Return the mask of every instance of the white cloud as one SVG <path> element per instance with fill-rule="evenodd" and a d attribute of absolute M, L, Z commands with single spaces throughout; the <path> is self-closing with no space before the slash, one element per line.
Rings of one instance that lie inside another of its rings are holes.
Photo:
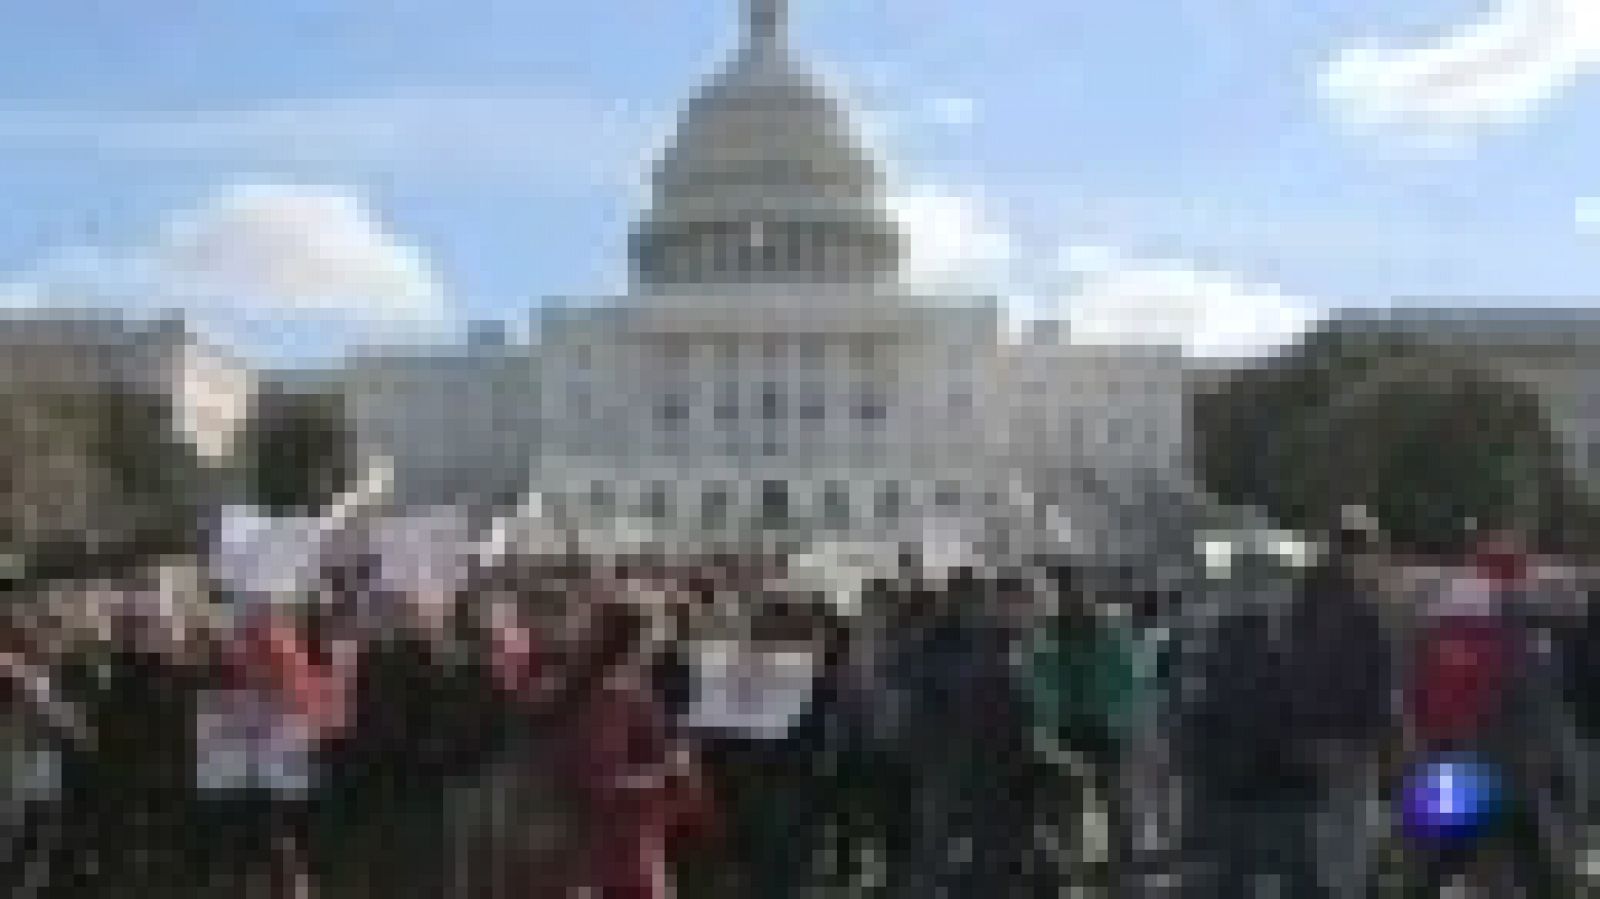
<path fill-rule="evenodd" d="M 228 188 L 197 209 L 169 218 L 149 258 L 175 292 L 198 296 L 247 296 L 288 311 L 337 312 L 367 319 L 438 320 L 444 313 L 439 283 L 419 250 L 386 232 L 360 198 L 343 189 L 272 184 L 247 184 Z"/>
<path fill-rule="evenodd" d="M 1493 10 L 1420 47 L 1367 42 L 1346 48 L 1329 61 L 1320 74 L 1320 94 L 1338 117 L 1358 131 L 1390 134 L 1418 147 L 1437 150 L 1459 149 L 1485 129 L 1525 121 L 1567 89 L 1575 80 L 1600 66 L 1600 5 L 1590 0 L 1498 0 Z"/>
<path fill-rule="evenodd" d="M 629 177 L 639 148 L 648 138 L 647 116 L 618 104 L 559 95 L 418 93 L 405 95 L 267 101 L 247 107 L 191 110 L 44 110 L 0 108 L 0 147 L 91 152 L 125 158 L 216 162 L 235 167 L 324 172 L 340 176 L 511 180 L 560 187 L 582 184 L 610 186 Z"/>
<path fill-rule="evenodd" d="M 1018 253 L 1014 236 L 977 192 L 959 193 L 945 188 L 925 185 L 895 192 L 888 202 L 892 214 L 900 224 L 906 239 L 906 254 L 903 267 L 904 281 L 915 287 L 928 290 L 984 291 L 1001 288 Z"/>
<path fill-rule="evenodd" d="M 1176 261 L 1128 259 L 1113 248 L 1076 246 L 1063 250 L 1062 261 L 1078 278 L 1077 287 L 1060 301 L 1073 341 L 1085 343 L 1182 345 L 1190 355 L 1206 357 L 1250 357 L 1294 341 L 1318 320 L 1316 306 L 1307 301 L 1285 295 L 1272 286 L 1249 284 L 1225 273 L 1200 271 Z"/>
<path fill-rule="evenodd" d="M 979 192 L 926 185 L 894 194 L 890 205 L 906 234 L 908 251 L 903 276 L 909 286 L 927 291 L 990 294 L 1002 299 L 1011 335 L 1023 334 L 1032 320 L 1062 318 L 1075 341 L 1088 343 L 1181 345 L 1191 355 L 1209 357 L 1249 357 L 1291 342 L 1318 320 L 1316 305 L 1287 295 L 1273 287 L 1247 283 L 1226 273 L 1202 271 L 1178 261 L 1131 258 L 1112 246 L 1069 244 L 1057 254 L 1055 275 L 1049 280 L 1030 270 L 1017 232 Z M 1048 283 L 1064 273 L 1072 279 L 1069 287 Z"/>
<path fill-rule="evenodd" d="M 1600 235 L 1600 196 L 1586 196 L 1577 198 L 1574 204 L 1574 217 L 1576 226 L 1581 233 Z"/>
<path fill-rule="evenodd" d="M 446 324 L 450 313 L 440 281 L 421 251 L 388 231 L 359 196 L 335 187 L 249 182 L 221 190 L 197 206 L 169 215 L 149 243 L 131 248 L 78 247 L 61 250 L 30 273 L 0 286 L 0 298 L 14 298 L 17 306 L 96 306 L 120 309 L 133 315 L 180 309 L 199 325 L 227 342 L 248 344 L 298 327 L 384 337 L 432 331 Z"/>

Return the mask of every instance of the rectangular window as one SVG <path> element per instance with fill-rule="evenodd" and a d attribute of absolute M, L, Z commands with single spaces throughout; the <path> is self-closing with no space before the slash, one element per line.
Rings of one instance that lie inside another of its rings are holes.
<path fill-rule="evenodd" d="M 783 397 L 778 385 L 772 382 L 767 382 L 763 387 L 761 405 L 762 418 L 769 421 L 777 420 L 783 416 Z"/>
<path fill-rule="evenodd" d="M 848 486 L 844 482 L 830 481 L 825 484 L 822 498 L 823 516 L 826 523 L 834 527 L 848 526 L 852 518 Z"/>
<path fill-rule="evenodd" d="M 852 341 L 850 345 L 850 352 L 853 363 L 859 368 L 869 368 L 875 363 L 877 357 L 875 343 L 869 338 L 859 338 Z"/>
<path fill-rule="evenodd" d="M 782 361 L 785 348 L 784 343 L 780 338 L 770 337 L 763 341 L 763 358 L 769 365 L 778 363 Z"/>
<path fill-rule="evenodd" d="M 878 492 L 876 506 L 876 515 L 878 519 L 885 521 L 894 521 L 900 517 L 903 503 L 903 498 L 900 486 L 897 482 L 890 481 L 881 485 Z"/>
<path fill-rule="evenodd" d="M 856 400 L 856 418 L 863 422 L 881 422 L 887 418 L 887 404 L 880 390 L 870 387 L 863 387 L 858 390 Z"/>
<path fill-rule="evenodd" d="M 590 483 L 588 504 L 596 513 L 607 514 L 612 510 L 613 500 L 613 495 L 608 484 L 602 481 L 595 481 Z"/>
<path fill-rule="evenodd" d="M 825 361 L 826 353 L 826 342 L 822 337 L 810 336 L 802 339 L 800 343 L 800 354 L 802 362 L 809 368 L 813 369 L 820 368 Z"/>
<path fill-rule="evenodd" d="M 669 340 L 661 346 L 660 354 L 664 367 L 670 370 L 677 370 L 686 366 L 691 356 L 692 347 L 687 341 L 677 340 Z"/>
<path fill-rule="evenodd" d="M 1127 440 L 1128 422 L 1119 418 L 1112 418 L 1106 422 L 1105 430 L 1106 440 L 1106 445 L 1114 447 L 1122 444 Z"/>
<path fill-rule="evenodd" d="M 657 405 L 657 419 L 666 429 L 675 429 L 689 418 L 689 404 L 687 398 L 680 394 L 673 393 L 661 398 Z"/>
<path fill-rule="evenodd" d="M 934 500 L 937 507 L 944 510 L 959 508 L 961 501 L 961 493 L 960 486 L 953 482 L 944 481 L 936 484 Z"/>
<path fill-rule="evenodd" d="M 703 524 L 708 527 L 721 527 L 727 520 L 730 502 L 729 493 L 727 487 L 721 484 L 709 484 L 705 487 L 702 497 L 702 505 L 701 512 Z"/>
<path fill-rule="evenodd" d="M 725 423 L 737 421 L 739 417 L 739 410 L 740 400 L 738 383 L 726 382 L 719 385 L 715 403 L 714 416 L 717 421 Z"/>
<path fill-rule="evenodd" d="M 789 516 L 789 495 L 788 484 L 783 481 L 768 480 L 761 483 L 761 515 L 763 522 L 769 525 L 781 525 L 787 523 Z"/>
<path fill-rule="evenodd" d="M 803 420 L 812 422 L 823 421 L 826 416 L 826 403 L 824 395 L 820 388 L 810 388 L 803 392 L 799 410 L 799 417 Z"/>
<path fill-rule="evenodd" d="M 652 483 L 646 493 L 644 505 L 644 514 L 647 519 L 659 521 L 664 520 L 669 516 L 669 500 L 666 485 L 659 483 Z"/>

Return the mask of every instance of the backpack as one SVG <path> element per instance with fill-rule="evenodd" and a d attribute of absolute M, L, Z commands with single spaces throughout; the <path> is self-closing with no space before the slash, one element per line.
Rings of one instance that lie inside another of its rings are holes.
<path fill-rule="evenodd" d="M 1513 697 L 1514 679 L 1523 661 L 1516 630 L 1505 614 L 1447 616 L 1426 623 L 1416 639 L 1407 703 L 1408 718 L 1418 738 L 1426 745 L 1456 745 L 1483 739 L 1503 727 Z"/>

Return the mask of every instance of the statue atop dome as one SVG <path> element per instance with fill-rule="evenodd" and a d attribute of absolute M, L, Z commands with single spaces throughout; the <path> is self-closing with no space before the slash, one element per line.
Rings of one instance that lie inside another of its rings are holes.
<path fill-rule="evenodd" d="M 787 28 L 787 0 L 745 0 L 746 14 L 746 46 L 750 51 L 760 53 L 771 52 L 782 47 Z"/>

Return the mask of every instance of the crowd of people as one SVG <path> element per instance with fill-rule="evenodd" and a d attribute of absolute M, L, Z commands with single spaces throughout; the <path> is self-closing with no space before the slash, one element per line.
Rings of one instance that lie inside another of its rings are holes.
<path fill-rule="evenodd" d="M 1104 895 L 1252 896 L 1273 881 L 1283 896 L 1367 897 L 1396 887 L 1429 895 L 1466 863 L 1448 848 L 1395 835 L 1406 759 L 1472 742 L 1512 771 L 1504 839 L 1518 884 L 1535 896 L 1579 895 L 1541 799 L 1565 788 L 1571 833 L 1588 820 L 1586 765 L 1559 756 L 1560 730 L 1596 734 L 1600 619 L 1585 603 L 1534 603 L 1522 551 L 1504 540 L 1485 542 L 1401 614 L 1378 598 L 1383 562 L 1359 533 L 1337 530 L 1321 560 L 1286 592 L 1219 584 L 1210 598 L 1088 586 L 1072 567 L 956 568 L 930 578 L 908 557 L 897 574 L 866 582 L 854 609 L 785 579 L 782 559 L 753 564 L 500 559 L 449 591 L 397 591 L 361 552 L 327 565 L 301 602 L 283 605 L 201 582 L 190 597 L 160 581 L 90 585 L 83 626 L 39 590 L 10 597 L 0 631 L 9 769 L 0 876 L 9 897 L 193 896 L 463 899 L 481 897 L 1053 897 L 1082 886 Z M 1488 657 L 1477 650 L 1510 632 L 1512 650 Z"/>

